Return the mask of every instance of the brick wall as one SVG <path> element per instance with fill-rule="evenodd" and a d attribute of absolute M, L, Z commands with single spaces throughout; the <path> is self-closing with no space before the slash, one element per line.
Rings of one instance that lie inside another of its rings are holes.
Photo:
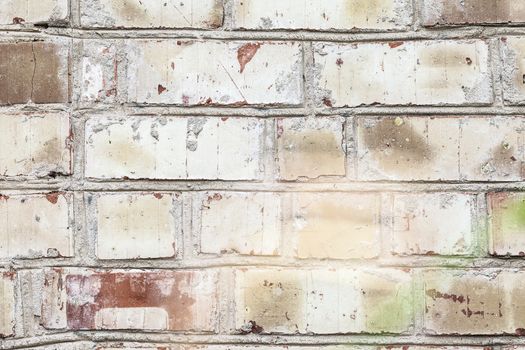
<path fill-rule="evenodd" d="M 525 0 L 0 0 L 0 349 L 273 350 L 416 349 L 518 350 L 525 348 L 525 87 Z"/>

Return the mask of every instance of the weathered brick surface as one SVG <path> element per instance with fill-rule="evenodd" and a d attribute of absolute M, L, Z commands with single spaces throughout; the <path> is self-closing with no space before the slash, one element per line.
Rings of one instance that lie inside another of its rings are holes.
<path fill-rule="evenodd" d="M 44 325 L 49 328 L 66 328 L 74 330 L 87 329 L 123 329 L 189 331 L 213 331 L 216 326 L 215 316 L 217 305 L 217 273 L 212 271 L 94 271 L 90 270 L 64 271 L 51 271 L 46 274 L 45 292 L 47 296 L 44 300 L 49 309 L 45 309 L 43 315 Z M 57 278 L 61 282 L 53 283 Z"/>
<path fill-rule="evenodd" d="M 412 11 L 412 5 L 409 1 L 403 0 L 388 1 L 382 0 L 377 1 L 359 0 L 335 0 L 328 2 L 321 0 L 308 0 L 300 5 L 293 0 L 273 0 L 266 2 L 262 2 L 255 0 L 234 0 L 234 27 L 245 29 L 302 29 L 347 31 L 356 30 L 405 30 L 411 22 Z"/>
<path fill-rule="evenodd" d="M 201 194 L 195 202 L 195 213 L 194 218 L 200 217 L 200 222 L 196 223 L 197 235 L 200 239 L 200 252 L 213 254 L 238 253 L 244 255 L 278 255 L 280 250 L 281 228 L 281 196 L 273 193 L 231 193 L 225 192 L 217 193 L 209 192 Z"/>
<path fill-rule="evenodd" d="M 399 270 L 367 271 L 357 271 L 345 269 L 329 270 L 296 270 L 292 269 L 272 270 L 241 270 L 236 273 L 236 328 L 243 329 L 249 321 L 255 320 L 265 333 L 279 332 L 288 334 L 309 332 L 321 334 L 342 333 L 379 333 L 383 332 L 394 333 L 403 333 L 409 330 L 413 323 L 413 300 L 410 273 Z"/>
<path fill-rule="evenodd" d="M 0 8 L 0 25 L 10 24 L 22 24 L 22 25 L 38 23 L 48 23 L 62 25 L 66 23 L 69 17 L 69 0 L 3 0 L 2 5 Z"/>
<path fill-rule="evenodd" d="M 295 255 L 300 258 L 322 258 L 327 259 L 374 258 L 378 256 L 381 250 L 380 205 L 379 196 L 371 194 L 325 193 L 300 193 L 293 196 L 291 215 L 286 220 L 294 237 Z"/>
<path fill-rule="evenodd" d="M 493 99 L 487 42 L 480 40 L 456 41 L 443 41 L 402 41 L 378 43 L 338 44 L 323 43 L 315 45 L 316 84 L 319 104 L 337 107 L 379 104 L 392 105 L 457 105 L 490 104 Z"/>
<path fill-rule="evenodd" d="M 0 0 L 0 349 L 73 350 L 249 350 L 390 350 L 507 350 L 523 348 L 525 331 L 523 274 L 525 249 L 524 192 L 525 131 L 525 6 L 522 0 L 81 0 Z"/>
<path fill-rule="evenodd" d="M 414 181 L 457 180 L 476 181 L 518 181 L 523 178 L 522 170 L 523 154 L 523 121 L 521 117 L 514 118 L 509 116 L 488 118 L 480 117 L 412 117 L 362 118 L 358 120 L 356 129 L 358 149 L 357 163 L 359 179 Z"/>
<path fill-rule="evenodd" d="M 113 28 L 117 27 L 136 28 L 200 28 L 207 29 L 216 28 L 222 26 L 223 14 L 222 0 L 168 0 L 163 2 L 153 1 L 117 0 L 83 0 L 81 4 L 81 22 L 84 27 L 102 27 Z"/>
<path fill-rule="evenodd" d="M 11 177 L 21 175 L 42 177 L 56 174 L 67 175 L 71 174 L 71 149 L 73 136 L 67 114 L 32 114 L 26 115 L 12 114 L 0 115 L 0 129 L 4 133 L 0 141 L 0 175 Z M 24 137 L 17 136 L 24 135 Z"/>
<path fill-rule="evenodd" d="M 96 222 L 95 226 L 97 241 L 97 257 L 101 259 L 135 259 L 172 257 L 176 255 L 176 241 L 181 232 L 181 202 L 178 198 L 180 194 L 158 193 L 125 194 L 89 195 L 88 201 L 96 201 Z"/>
<path fill-rule="evenodd" d="M 522 1 L 502 0 L 421 0 L 421 6 L 422 18 L 423 24 L 427 26 L 440 25 L 481 24 L 510 23 L 521 23 L 525 22 L 525 5 Z"/>
<path fill-rule="evenodd" d="M 15 323 L 15 288 L 16 274 L 5 270 L 0 270 L 0 337 L 5 337 L 13 335 Z"/>
<path fill-rule="evenodd" d="M 68 62 L 69 52 L 67 46 L 62 44 L 45 42 L 19 42 L 17 43 L 0 43 L 0 105 L 17 104 L 32 102 L 38 104 L 67 102 L 69 94 Z"/>
<path fill-rule="evenodd" d="M 204 179 L 247 180 L 260 179 L 262 172 L 262 143 L 264 124 L 263 120 L 252 118 L 208 118 L 202 117 L 180 118 L 169 118 L 161 117 L 157 119 L 134 117 L 124 119 L 112 118 L 92 118 L 86 122 L 86 176 L 94 178 L 115 178 L 184 179 Z"/>
<path fill-rule="evenodd" d="M 19 257 L 25 258 L 73 256 L 73 230 L 72 199 L 71 194 L 56 192 L 42 194 L 18 194 L 4 193 L 0 195 L 0 259 Z"/>

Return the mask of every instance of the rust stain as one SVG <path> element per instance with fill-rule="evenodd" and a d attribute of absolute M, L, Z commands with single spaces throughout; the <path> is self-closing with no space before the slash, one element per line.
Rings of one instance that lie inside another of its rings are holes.
<path fill-rule="evenodd" d="M 389 47 L 393 49 L 394 48 L 396 48 L 404 44 L 404 42 L 400 41 L 393 41 L 395 42 L 390 42 L 388 43 Z"/>
<path fill-rule="evenodd" d="M 322 101 L 325 106 L 329 107 L 333 107 L 332 101 L 329 99 L 325 97 Z"/>
<path fill-rule="evenodd" d="M 262 326 L 258 325 L 257 325 L 256 321 L 249 321 L 248 323 L 250 324 L 251 328 L 248 330 L 242 329 L 241 332 L 242 335 L 251 334 L 259 334 L 263 332 L 264 330 Z"/>
<path fill-rule="evenodd" d="M 10 197 L 7 195 L 0 194 L 0 200 L 5 200 L 7 201 Z"/>
<path fill-rule="evenodd" d="M 340 67 L 343 65 L 344 61 L 340 58 L 339 57 L 336 61 L 336 65 Z"/>
<path fill-rule="evenodd" d="M 12 21 L 13 24 L 23 24 L 25 21 L 26 20 L 20 17 L 14 17 Z"/>
<path fill-rule="evenodd" d="M 251 61 L 259 49 L 261 45 L 262 44 L 256 43 L 258 44 L 249 43 L 242 46 L 242 47 L 238 49 L 238 54 L 237 56 L 240 67 L 240 73 L 243 73 L 244 70 L 246 65 L 247 64 Z"/>
<path fill-rule="evenodd" d="M 158 91 L 159 96 L 161 94 L 167 90 L 165 87 L 160 84 L 159 83 L 157 89 Z"/>
<path fill-rule="evenodd" d="M 223 122 L 228 120 L 230 118 L 228 117 L 221 117 L 221 119 Z"/>
<path fill-rule="evenodd" d="M 158 199 L 162 199 L 163 197 L 164 196 L 160 193 L 154 193 L 154 197 Z"/>
<path fill-rule="evenodd" d="M 213 196 L 208 196 L 208 202 L 215 201 L 213 200 L 217 201 L 221 200 L 223 198 L 221 194 L 217 193 L 213 194 Z"/>
<path fill-rule="evenodd" d="M 189 96 L 185 95 L 182 95 L 182 101 L 184 105 L 188 105 L 189 103 Z"/>
<path fill-rule="evenodd" d="M 50 203 L 55 204 L 58 202 L 58 197 L 63 193 L 57 192 L 52 192 L 47 194 L 46 193 L 46 198 Z"/>
<path fill-rule="evenodd" d="M 96 316 L 99 311 L 106 308 L 129 308 L 156 307 L 164 309 L 168 316 L 168 330 L 181 330 L 191 328 L 193 324 L 192 306 L 195 302 L 194 298 L 187 293 L 192 285 L 193 276 L 192 272 L 120 273 L 105 272 L 88 275 L 70 275 L 66 277 L 66 289 L 68 297 L 66 312 L 68 327 L 75 330 L 82 329 L 94 329 L 96 325 Z M 75 302 L 75 300 L 82 300 L 82 302 Z"/>

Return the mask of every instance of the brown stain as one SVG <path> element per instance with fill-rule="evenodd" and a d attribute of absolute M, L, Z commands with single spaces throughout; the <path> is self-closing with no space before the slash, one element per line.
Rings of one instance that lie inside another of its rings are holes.
<path fill-rule="evenodd" d="M 25 21 L 26 20 L 20 17 L 14 17 L 12 21 L 13 24 L 23 24 Z"/>
<path fill-rule="evenodd" d="M 62 146 L 63 144 L 58 138 L 54 137 L 42 143 L 42 147 L 38 148 L 32 156 L 31 162 L 35 164 L 43 163 L 46 164 L 60 164 L 62 159 Z"/>
<path fill-rule="evenodd" d="M 328 98 L 324 97 L 322 101 L 324 105 L 331 108 L 332 106 L 333 108 L 333 104 L 332 101 Z"/>
<path fill-rule="evenodd" d="M 339 67 L 341 67 L 344 63 L 344 61 L 340 58 L 339 57 L 336 61 L 336 65 Z"/>
<path fill-rule="evenodd" d="M 160 84 L 158 84 L 157 90 L 159 95 L 166 91 L 167 89 L 163 86 Z"/>
<path fill-rule="evenodd" d="M 395 41 L 393 42 L 389 42 L 388 44 L 391 49 L 396 48 L 403 45 L 405 43 L 401 41 Z"/>
<path fill-rule="evenodd" d="M 409 123 L 405 123 L 399 126 L 395 125 L 394 118 L 383 118 L 370 127 L 363 127 L 363 140 L 369 150 L 373 151 L 374 155 L 379 161 L 382 168 L 388 171 L 402 171 L 411 172 L 410 167 L 425 165 L 430 163 L 435 156 L 431 147 L 424 136 L 413 130 Z"/>
<path fill-rule="evenodd" d="M 207 200 L 208 202 L 209 203 L 213 201 L 218 201 L 222 200 L 223 196 L 219 193 L 215 193 L 215 194 L 208 196 Z"/>
<path fill-rule="evenodd" d="M 271 332 L 273 329 L 283 327 L 287 329 L 296 329 L 298 324 L 303 322 L 305 315 L 303 315 L 306 296 L 299 276 L 288 273 L 281 273 L 277 272 L 270 274 L 257 274 L 248 278 L 244 291 L 245 305 L 244 318 L 264 329 L 264 332 Z"/>
<path fill-rule="evenodd" d="M 462 295 L 451 294 L 445 293 L 440 292 L 435 289 L 430 289 L 426 291 L 426 295 L 430 297 L 435 300 L 435 299 L 439 298 L 447 300 L 450 300 L 454 302 L 463 303 L 465 302 L 465 297 Z"/>
<path fill-rule="evenodd" d="M 190 329 L 193 325 L 193 316 L 192 307 L 196 301 L 193 296 L 183 291 L 192 286 L 193 272 L 160 272 L 114 273 L 108 272 L 89 275 L 67 275 L 66 280 L 66 288 L 68 299 L 66 308 L 67 314 L 67 323 L 69 328 L 74 330 L 85 329 L 92 329 L 96 328 L 95 319 L 97 312 L 105 308 L 129 308 L 156 307 L 164 309 L 168 315 L 168 330 L 181 330 Z M 81 303 L 74 303 L 74 299 L 86 301 Z M 171 286 L 167 285 L 167 281 L 174 282 Z M 82 295 L 73 295 L 77 291 Z"/>
<path fill-rule="evenodd" d="M 255 44 L 253 43 L 248 43 L 239 48 L 237 52 L 237 57 L 240 67 L 240 73 L 243 73 L 245 67 L 253 58 L 261 46 L 260 42 Z"/>
<path fill-rule="evenodd" d="M 162 199 L 163 197 L 164 196 L 160 193 L 154 193 L 154 197 L 158 199 Z"/>
<path fill-rule="evenodd" d="M 47 194 L 46 193 L 46 198 L 50 203 L 55 204 L 58 202 L 58 199 L 60 195 L 63 195 L 63 193 L 59 192 L 52 192 Z"/>
<path fill-rule="evenodd" d="M 375 21 L 374 19 L 377 14 L 383 12 L 384 9 L 387 9 L 392 6 L 392 0 L 348 0 L 344 2 L 345 4 L 344 12 L 348 18 L 351 18 L 353 23 L 355 27 L 360 27 L 365 26 L 371 24 L 369 20 Z"/>
<path fill-rule="evenodd" d="M 512 173 L 514 167 L 521 166 L 521 161 L 518 161 L 518 158 L 514 155 L 516 151 L 514 146 L 507 145 L 506 147 L 503 143 L 493 149 L 491 153 L 491 157 L 481 164 L 480 165 L 480 169 L 486 164 L 491 164 L 496 174 L 505 174 Z"/>
<path fill-rule="evenodd" d="M 4 200 L 7 201 L 10 197 L 7 195 L 0 194 L 0 200 Z"/>

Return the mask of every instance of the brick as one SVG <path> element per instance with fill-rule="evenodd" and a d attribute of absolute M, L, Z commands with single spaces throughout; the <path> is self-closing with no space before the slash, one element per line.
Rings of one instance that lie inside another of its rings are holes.
<path fill-rule="evenodd" d="M 196 203 L 196 211 L 200 212 L 200 239 L 200 249 L 201 253 L 222 254 L 234 252 L 244 255 L 278 255 L 280 251 L 281 229 L 281 195 L 274 193 L 250 193 L 230 192 L 212 193 L 202 193 Z M 195 213 L 194 217 L 199 217 L 199 214 Z"/>
<path fill-rule="evenodd" d="M 127 80 L 133 82 L 128 88 L 128 102 L 156 104 L 196 105 L 243 105 L 247 104 L 262 105 L 266 104 L 297 105 L 303 103 L 302 82 L 302 48 L 299 43 L 289 42 L 236 42 L 161 40 L 152 41 L 140 40 L 128 40 L 126 50 L 129 59 Z"/>
<path fill-rule="evenodd" d="M 519 271 L 504 270 L 466 271 L 455 270 L 441 271 L 435 270 L 426 272 L 424 276 L 426 310 L 424 320 L 426 333 L 434 334 L 481 335 L 492 334 L 522 334 L 525 321 L 523 314 L 525 304 L 520 296 L 524 293 L 523 284 L 523 273 Z"/>
<path fill-rule="evenodd" d="M 376 258 L 380 253 L 381 248 L 380 225 L 380 198 L 376 195 L 349 193 L 298 193 L 293 195 L 291 215 L 285 219 L 289 222 L 290 229 L 294 238 L 295 255 L 300 258 L 337 259 L 355 259 Z"/>
<path fill-rule="evenodd" d="M 314 57 L 316 74 L 317 98 L 320 104 L 336 107 L 379 104 L 390 105 L 459 105 L 488 104 L 493 102 L 492 81 L 489 63 L 488 46 L 486 42 L 479 40 L 467 41 L 418 41 L 350 44 L 316 44 Z"/>
<path fill-rule="evenodd" d="M 467 255 L 473 252 L 475 240 L 474 232 L 475 196 L 471 195 L 455 193 L 436 193 L 434 194 L 395 194 L 393 201 L 393 211 L 392 253 L 398 255 Z"/>
<path fill-rule="evenodd" d="M 505 0 L 423 0 L 421 3 L 422 21 L 424 26 L 445 25 L 478 24 L 493 24 L 500 23 L 504 24 L 513 23 L 521 23 L 525 22 L 525 4 L 519 1 Z"/>
<path fill-rule="evenodd" d="M 346 170 L 344 139 L 344 118 L 317 118 L 313 119 L 301 118 L 291 118 L 289 119 L 278 119 L 277 124 L 277 137 L 280 177 L 286 180 L 294 180 L 300 177 L 315 178 L 322 176 L 345 176 Z"/>
<path fill-rule="evenodd" d="M 264 2 L 253 0 L 235 0 L 233 7 L 234 28 L 251 29 L 301 29 L 346 31 L 365 30 L 404 30 L 411 24 L 412 6 L 411 1 L 401 0 L 392 1 L 382 0 L 377 1 L 361 0 L 333 0 L 329 2 L 321 0 L 308 0 L 299 5 L 293 0 L 272 0 Z"/>
<path fill-rule="evenodd" d="M 525 205 L 525 194 L 520 192 L 497 192 L 488 194 L 489 210 L 491 247 L 490 245 L 489 252 L 494 255 L 506 255 L 521 256 L 525 255 L 525 239 L 522 234 L 525 228 L 525 220 L 523 216 Z"/>
<path fill-rule="evenodd" d="M 130 28 L 188 28 L 211 29 L 221 27 L 223 18 L 223 11 L 222 0 L 169 0 L 162 2 L 155 2 L 149 1 L 143 2 L 131 0 L 83 0 L 81 4 L 81 22 L 83 27 Z"/>
<path fill-rule="evenodd" d="M 15 282 L 16 274 L 12 272 L 0 270 L 0 338 L 14 335 L 15 319 Z"/>
<path fill-rule="evenodd" d="M 0 8 L 0 24 L 22 24 L 41 23 L 62 24 L 66 24 L 69 18 L 69 9 L 68 0 L 28 0 L 24 1 L 20 0 L 3 0 L 2 5 Z"/>
<path fill-rule="evenodd" d="M 70 143 L 72 139 L 71 128 L 67 114 L 46 114 L 38 115 L 34 114 L 26 115 L 9 114 L 0 116 L 0 129 L 3 133 L 0 143 L 0 174 L 10 177 L 22 175 L 40 177 L 59 174 L 66 175 L 71 174 L 71 150 Z"/>
<path fill-rule="evenodd" d="M 72 330 L 118 330 L 122 329 L 145 330 L 196 331 L 214 331 L 216 327 L 217 297 L 217 273 L 213 271 L 160 271 L 82 270 L 77 269 L 60 272 L 62 283 L 45 283 L 45 295 L 56 297 L 46 299 L 48 308 L 43 310 L 43 324 L 48 328 L 66 328 Z M 47 281 L 54 274 L 48 271 Z M 55 277 L 60 273 L 54 272 Z"/>
<path fill-rule="evenodd" d="M 68 66 L 68 48 L 64 45 L 58 43 L 42 42 L 20 42 L 16 43 L 0 43 L 0 105 L 19 104 L 31 102 L 38 104 L 51 103 L 63 103 L 69 101 Z"/>
<path fill-rule="evenodd" d="M 261 179 L 262 163 L 261 159 L 264 125 L 264 121 L 253 118 L 151 118 L 129 117 L 125 119 L 107 118 L 91 118 L 86 125 L 86 176 L 91 178 L 170 179 L 203 179 L 248 180 Z"/>
<path fill-rule="evenodd" d="M 504 99 L 507 104 L 518 105 L 525 104 L 525 37 L 505 37 L 501 39 L 500 47 L 501 53 L 502 67 L 503 93 Z"/>
<path fill-rule="evenodd" d="M 72 209 L 72 199 L 70 194 L 54 192 L 46 194 L 17 194 L 5 193 L 0 196 L 0 258 L 11 258 L 68 257 L 73 255 L 72 222 L 73 218 Z"/>
<path fill-rule="evenodd" d="M 174 257 L 176 253 L 176 237 L 181 235 L 182 204 L 178 194 L 163 193 L 117 194 L 113 193 L 96 196 L 96 221 L 97 255 L 98 259 L 142 259 L 151 258 Z"/>
<path fill-rule="evenodd" d="M 402 333 L 411 329 L 413 322 L 413 303 L 410 273 L 392 269 L 386 269 L 379 271 L 361 271 L 345 269 L 328 270 L 258 269 L 247 269 L 236 272 L 236 327 L 241 330 L 250 321 L 255 321 L 264 333 L 283 333 L 287 334 L 300 333 L 328 334 L 339 333 Z"/>
<path fill-rule="evenodd" d="M 93 40 L 83 41 L 82 46 L 84 54 L 80 59 L 81 68 L 77 73 L 80 83 L 80 87 L 79 98 L 80 102 L 99 102 L 112 103 L 116 102 L 120 91 L 119 82 L 119 67 L 123 66 L 122 59 L 118 56 L 123 51 L 116 41 L 108 40 L 101 41 Z"/>
<path fill-rule="evenodd" d="M 357 135 L 358 149 L 357 154 L 358 178 L 365 180 L 430 181 L 445 180 L 484 181 L 517 181 L 522 179 L 523 147 L 523 119 L 510 117 L 493 117 L 489 118 L 477 117 L 458 118 L 452 117 L 412 117 L 408 118 L 396 117 L 378 118 L 360 118 L 357 122 Z"/>

